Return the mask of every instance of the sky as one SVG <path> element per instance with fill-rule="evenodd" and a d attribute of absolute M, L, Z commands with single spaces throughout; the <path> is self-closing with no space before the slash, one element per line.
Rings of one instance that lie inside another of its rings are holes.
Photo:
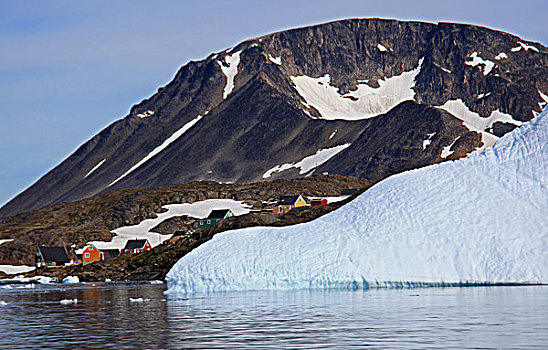
<path fill-rule="evenodd" d="M 0 0 L 0 206 L 30 185 L 72 153 L 75 149 L 112 122 L 124 117 L 133 105 L 155 93 L 159 87 L 168 83 L 180 67 L 191 60 L 199 60 L 247 39 L 281 30 L 346 18 L 375 17 L 434 22 L 445 21 L 476 24 L 506 31 L 526 39 L 548 45 L 548 26 L 545 19 L 548 12 L 548 1 L 538 0 L 505 1 L 475 0 L 446 1 L 438 0 L 412 1 L 388 0 L 362 1 L 293 0 L 259 1 L 255 0 L 157 1 L 124 0 L 64 1 Z"/>

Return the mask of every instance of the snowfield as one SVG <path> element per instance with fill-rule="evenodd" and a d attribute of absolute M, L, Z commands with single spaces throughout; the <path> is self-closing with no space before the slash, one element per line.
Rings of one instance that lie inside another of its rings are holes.
<path fill-rule="evenodd" d="M 151 230 L 162 222 L 173 217 L 185 215 L 199 219 L 207 217 L 212 210 L 217 209 L 231 209 L 235 216 L 249 213 L 251 206 L 241 201 L 237 201 L 229 199 L 209 199 L 191 203 L 171 204 L 163 206 L 167 211 L 163 213 L 159 213 L 156 218 L 148 219 L 144 220 L 136 225 L 121 227 L 110 232 L 117 234 L 111 241 L 107 242 L 103 241 L 91 241 L 86 244 L 92 244 L 99 249 L 122 249 L 125 245 L 128 239 L 148 239 L 153 248 L 172 236 L 171 234 L 167 235 L 162 235 Z M 83 252 L 83 248 L 76 251 L 80 254 Z"/>
<path fill-rule="evenodd" d="M 305 76 L 291 76 L 291 80 L 295 85 L 296 90 L 307 103 L 303 105 L 315 107 L 325 120 L 358 120 L 367 119 L 385 113 L 402 102 L 408 100 L 413 100 L 415 94 L 414 90 L 415 80 L 421 69 L 423 60 L 421 57 L 416 68 L 410 71 L 404 72 L 399 75 L 378 80 L 379 88 L 374 88 L 364 83 L 357 85 L 356 89 L 345 94 L 341 95 L 338 88 L 330 84 L 331 78 L 329 74 L 316 78 Z"/>
<path fill-rule="evenodd" d="M 489 283 L 548 283 L 548 138 L 548 117 L 546 109 L 539 117 L 506 135 L 493 147 L 480 154 L 456 161 L 443 163 L 395 175 L 377 184 L 352 202 L 331 213 L 311 222 L 280 228 L 261 227 L 236 230 L 219 234 L 178 261 L 166 277 L 169 293 L 275 289 L 401 287 Z"/>

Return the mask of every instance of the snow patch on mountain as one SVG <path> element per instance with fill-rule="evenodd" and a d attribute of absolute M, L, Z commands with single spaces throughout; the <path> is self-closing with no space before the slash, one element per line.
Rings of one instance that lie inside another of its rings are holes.
<path fill-rule="evenodd" d="M 160 145 L 153 150 L 146 156 L 123 174 L 111 183 L 110 183 L 108 187 L 113 185 L 125 177 L 145 163 L 168 147 L 169 145 L 177 140 L 193 126 L 200 121 L 203 116 L 199 114 L 198 116 L 184 125 L 178 130 L 174 133 Z"/>
<path fill-rule="evenodd" d="M 332 139 L 334 137 L 338 130 L 336 128 L 329 137 L 329 139 Z"/>
<path fill-rule="evenodd" d="M 265 179 L 271 177 L 273 173 L 281 172 L 293 168 L 300 168 L 300 175 L 305 174 L 316 167 L 324 163 L 330 159 L 350 146 L 350 142 L 346 144 L 340 145 L 330 148 L 323 149 L 319 149 L 315 154 L 308 156 L 304 158 L 300 161 L 295 163 L 288 163 L 276 166 L 268 170 L 261 176 Z"/>
<path fill-rule="evenodd" d="M 548 119 L 546 110 L 542 115 L 503 137 L 494 147 L 478 154 L 452 162 L 446 162 L 392 176 L 375 185 L 349 204 L 311 222 L 280 228 L 255 227 L 220 233 L 178 261 L 167 275 L 168 293 L 277 289 L 402 287 L 433 285 L 465 285 L 481 283 L 548 283 L 547 234 L 548 218 Z"/>
<path fill-rule="evenodd" d="M 423 141 L 422 149 L 425 150 L 431 143 L 431 141 L 432 137 L 437 133 L 429 133 L 431 134 L 427 134 L 428 138 L 424 140 Z"/>
<path fill-rule="evenodd" d="M 480 57 L 478 52 L 473 52 L 470 56 L 472 59 L 472 61 L 466 61 L 465 64 L 474 67 L 480 65 L 484 65 L 483 72 L 484 75 L 488 75 L 491 71 L 495 64 L 494 62 L 488 60 L 484 60 L 484 59 Z"/>
<path fill-rule="evenodd" d="M 379 43 L 377 45 L 378 50 L 382 52 L 388 52 L 388 49 L 383 45 Z"/>
<path fill-rule="evenodd" d="M 151 110 L 148 110 L 142 113 L 140 113 L 136 115 L 137 117 L 142 119 L 147 118 L 155 114 L 155 112 Z"/>
<path fill-rule="evenodd" d="M 443 71 L 450 74 L 452 73 L 452 71 L 434 62 L 433 63 L 434 65 L 439 68 Z"/>
<path fill-rule="evenodd" d="M 270 61 L 278 65 L 282 65 L 281 56 L 275 57 L 274 57 L 270 54 L 268 54 L 268 57 Z"/>
<path fill-rule="evenodd" d="M 450 155 L 454 153 L 451 149 L 458 139 L 460 139 L 460 136 L 459 136 L 455 138 L 455 139 L 451 144 L 443 148 L 441 154 L 441 158 L 445 159 L 446 158 Z"/>
<path fill-rule="evenodd" d="M 104 159 L 102 160 L 95 165 L 84 177 L 85 178 L 86 178 L 98 169 L 106 160 L 107 159 Z"/>
<path fill-rule="evenodd" d="M 495 57 L 496 60 L 500 60 L 508 58 L 507 54 L 505 52 L 501 52 L 496 56 Z"/>
<path fill-rule="evenodd" d="M 329 74 L 316 78 L 305 76 L 290 76 L 297 91 L 309 106 L 316 108 L 325 120 L 358 120 L 367 119 L 387 112 L 400 103 L 407 100 L 413 100 L 415 94 L 414 90 L 415 80 L 421 69 L 423 59 L 420 59 L 417 68 L 399 75 L 378 80 L 379 87 L 375 88 L 363 83 L 358 84 L 356 89 L 345 94 L 340 94 L 337 87 L 330 85 L 331 78 Z"/>
<path fill-rule="evenodd" d="M 241 201 L 237 201 L 229 199 L 209 199 L 207 200 L 190 203 L 164 205 L 163 208 L 168 210 L 162 213 L 158 213 L 156 218 L 148 219 L 142 221 L 136 225 L 121 227 L 112 231 L 116 235 L 110 242 L 100 241 L 91 241 L 86 244 L 92 244 L 99 249 L 121 249 L 125 246 L 127 239 L 148 239 L 153 248 L 162 242 L 170 238 L 173 235 L 162 235 L 151 230 L 162 222 L 173 217 L 186 215 L 198 219 L 206 218 L 212 210 L 219 209 L 231 209 L 235 216 L 246 214 L 250 212 L 251 206 Z"/>
<path fill-rule="evenodd" d="M 523 48 L 525 51 L 532 50 L 538 52 L 539 52 L 539 49 L 534 46 L 523 43 L 518 41 L 517 44 L 520 45 L 511 49 L 512 52 L 518 52 L 522 50 Z"/>
<path fill-rule="evenodd" d="M 234 78 L 238 72 L 238 67 L 240 60 L 240 56 L 242 49 L 230 55 L 225 56 L 224 63 L 221 61 L 217 61 L 224 75 L 226 76 L 227 80 L 223 93 L 223 99 L 226 99 L 232 91 L 234 87 Z"/>
<path fill-rule="evenodd" d="M 481 134 L 484 145 L 475 151 L 480 152 L 487 147 L 492 147 L 499 138 L 484 130 L 491 128 L 495 122 L 511 123 L 518 126 L 522 125 L 522 122 L 515 120 L 511 115 L 501 112 L 497 109 L 492 112 L 489 117 L 484 118 L 477 113 L 471 111 L 461 99 L 449 100 L 443 105 L 438 107 L 450 113 L 459 119 L 463 121 L 465 126 L 470 130 Z"/>

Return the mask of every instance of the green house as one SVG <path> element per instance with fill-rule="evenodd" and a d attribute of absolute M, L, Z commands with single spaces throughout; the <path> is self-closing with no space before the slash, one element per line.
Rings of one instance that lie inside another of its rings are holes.
<path fill-rule="evenodd" d="M 218 222 L 221 221 L 226 218 L 234 216 L 234 213 L 229 209 L 223 209 L 219 210 L 212 210 L 208 216 L 207 218 L 198 220 L 198 227 L 199 229 L 212 226 Z"/>

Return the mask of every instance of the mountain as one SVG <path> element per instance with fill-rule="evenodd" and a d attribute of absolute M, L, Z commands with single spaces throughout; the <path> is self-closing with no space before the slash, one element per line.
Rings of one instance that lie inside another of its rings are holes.
<path fill-rule="evenodd" d="M 455 285 L 513 283 L 548 283 L 547 234 L 548 216 L 548 108 L 541 116 L 502 138 L 494 147 L 479 155 L 409 171 L 385 179 L 348 204 L 314 221 L 284 228 L 251 228 L 220 233 L 181 259 L 167 275 L 168 291 L 174 293 L 267 289 L 403 287 L 431 285 Z"/>
<path fill-rule="evenodd" d="M 179 70 L 173 80 L 149 98 L 132 107 L 127 117 L 113 123 L 84 144 L 60 164 L 0 209 L 1 218 L 60 202 L 80 199 L 117 188 L 141 188 L 197 180 L 211 180 L 223 182 L 245 182 L 293 177 L 324 172 L 361 177 L 376 181 L 399 172 L 467 155 L 493 145 L 499 137 L 537 115 L 548 100 L 548 48 L 510 34 L 481 27 L 463 24 L 410 22 L 378 19 L 350 19 L 284 31 L 249 40 L 197 62 L 191 61 Z"/>

